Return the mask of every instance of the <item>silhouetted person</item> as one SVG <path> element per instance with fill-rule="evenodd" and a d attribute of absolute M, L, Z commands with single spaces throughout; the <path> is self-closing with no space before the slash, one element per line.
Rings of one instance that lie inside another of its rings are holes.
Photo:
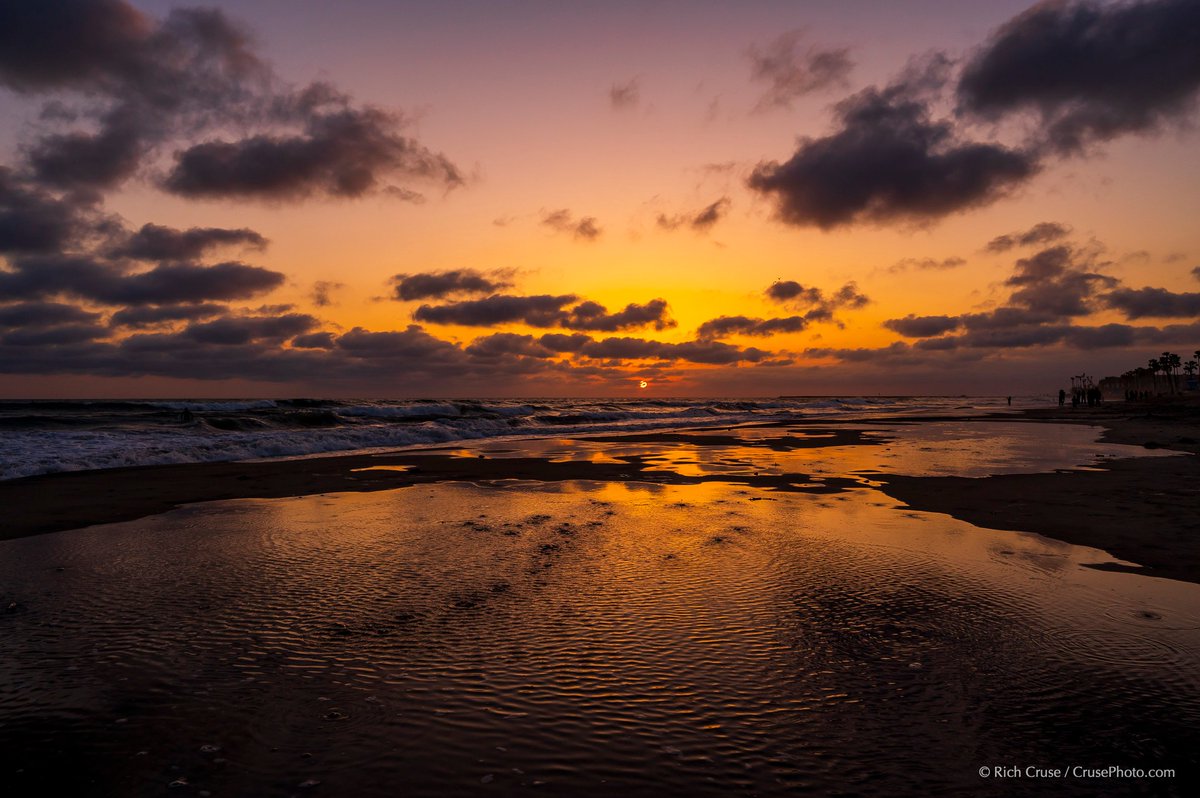
<path fill-rule="evenodd" d="M 1007 405 L 1011 406 L 1012 401 L 1012 397 L 1008 395 L 1007 400 Z"/>
<path fill-rule="evenodd" d="M 1066 393 L 1064 389 L 1060 389 L 1058 393 L 1058 403 L 1061 408 L 1065 405 Z"/>
<path fill-rule="evenodd" d="M 194 417 L 192 413 L 189 408 L 184 408 L 180 415 L 180 421 L 183 423 L 189 423 L 193 421 Z"/>

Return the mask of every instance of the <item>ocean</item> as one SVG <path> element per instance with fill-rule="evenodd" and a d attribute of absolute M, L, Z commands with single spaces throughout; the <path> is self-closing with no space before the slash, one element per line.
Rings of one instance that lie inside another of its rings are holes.
<path fill-rule="evenodd" d="M 966 415 L 1050 404 L 1048 397 L 1017 397 L 1010 408 L 1004 397 L 807 397 L 764 399 L 675 399 L 337 400 L 315 399 L 0 401 L 0 480 L 37 474 L 130 466 L 245 460 L 438 445 L 476 439 L 535 438 L 606 432 L 658 430 L 821 419 L 840 420 L 921 415 Z"/>

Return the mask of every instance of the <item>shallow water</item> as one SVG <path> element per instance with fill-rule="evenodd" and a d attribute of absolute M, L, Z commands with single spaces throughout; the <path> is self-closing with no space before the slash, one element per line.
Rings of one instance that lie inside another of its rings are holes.
<path fill-rule="evenodd" d="M 143 465 L 309 456 L 341 451 L 397 449 L 464 441 L 690 427 L 772 420 L 902 418 L 918 415 L 966 415 L 1052 406 L 1050 397 L 1018 397 L 1011 407 L 1000 397 L 783 397 L 772 399 L 659 399 L 395 400 L 338 401 L 313 399 L 50 401 L 0 401 L 0 429 L 5 445 L 0 448 L 0 480 L 36 474 Z"/>
<path fill-rule="evenodd" d="M 1018 789 L 1014 781 L 979 777 L 983 765 L 1175 768 L 1176 780 L 1022 780 L 1018 788 L 1066 794 L 1179 794 L 1200 761 L 1200 586 L 1081 567 L 1111 559 L 1102 552 L 1015 533 L 984 530 L 938 515 L 911 512 L 869 487 L 832 494 L 767 492 L 716 482 L 694 485 L 503 482 L 484 485 L 446 483 L 384 492 L 194 505 L 144 520 L 0 543 L 0 772 L 12 795 L 43 794 L 52 786 L 84 794 L 343 795 L 549 794 L 628 795 L 939 794 Z M 753 461 L 779 452 L 743 449 L 735 455 Z"/>
<path fill-rule="evenodd" d="M 1114 458 L 1180 456 L 1176 451 L 1097 442 L 1100 427 L 1011 421 L 945 421 L 903 424 L 879 422 L 865 428 L 860 424 L 813 427 L 746 426 L 680 433 L 670 445 L 655 441 L 620 443 L 617 439 L 545 438 L 437 449 L 467 457 L 540 457 L 555 461 L 619 462 L 622 457 L 643 457 L 655 470 L 661 469 L 687 476 L 778 474 L 798 473 L 826 477 L 868 477 L 882 472 L 913 476 L 985 477 L 990 475 L 1052 472 L 1061 469 L 1087 470 Z M 740 444 L 722 445 L 687 443 L 691 436 L 726 435 L 740 439 Z M 833 436 L 847 430 L 861 430 L 861 443 L 838 446 Z"/>

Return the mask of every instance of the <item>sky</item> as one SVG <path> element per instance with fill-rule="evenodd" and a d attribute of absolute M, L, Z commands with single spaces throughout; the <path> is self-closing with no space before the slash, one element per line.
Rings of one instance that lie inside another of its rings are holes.
<path fill-rule="evenodd" d="M 1120 374 L 1169 349 L 1189 359 L 1200 346 L 1200 131 L 1200 5 L 1191 0 L 1051 2 L 447 2 L 252 0 L 191 5 L 120 0 L 15 0 L 0 7 L 0 398 L 304 396 L 350 397 L 719 396 L 1053 393 L 1075 374 Z"/>

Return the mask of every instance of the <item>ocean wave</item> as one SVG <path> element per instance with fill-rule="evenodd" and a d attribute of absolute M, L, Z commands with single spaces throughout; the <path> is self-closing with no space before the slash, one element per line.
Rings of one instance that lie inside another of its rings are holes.
<path fill-rule="evenodd" d="M 142 400 L 82 402 L 0 402 L 0 428 L 4 429 L 4 446 L 0 453 L 0 480 L 53 472 L 136 466 L 307 456 L 327 453 L 426 446 L 490 438 L 522 438 L 738 424 L 754 421 L 824 418 L 843 420 L 876 416 L 900 416 L 922 412 L 952 412 L 965 404 L 962 398 L 799 397 L 794 399 L 750 400 L 489 400 L 347 401 L 306 399 L 274 400 Z M 1003 406 L 1001 400 L 973 400 L 966 409 L 988 409 Z"/>
<path fill-rule="evenodd" d="M 215 401 L 198 401 L 182 400 L 180 401 L 148 401 L 144 404 L 150 407 L 179 411 L 187 410 L 193 412 L 237 412 L 241 411 L 273 409 L 279 406 L 274 400 L 237 400 Z"/>

